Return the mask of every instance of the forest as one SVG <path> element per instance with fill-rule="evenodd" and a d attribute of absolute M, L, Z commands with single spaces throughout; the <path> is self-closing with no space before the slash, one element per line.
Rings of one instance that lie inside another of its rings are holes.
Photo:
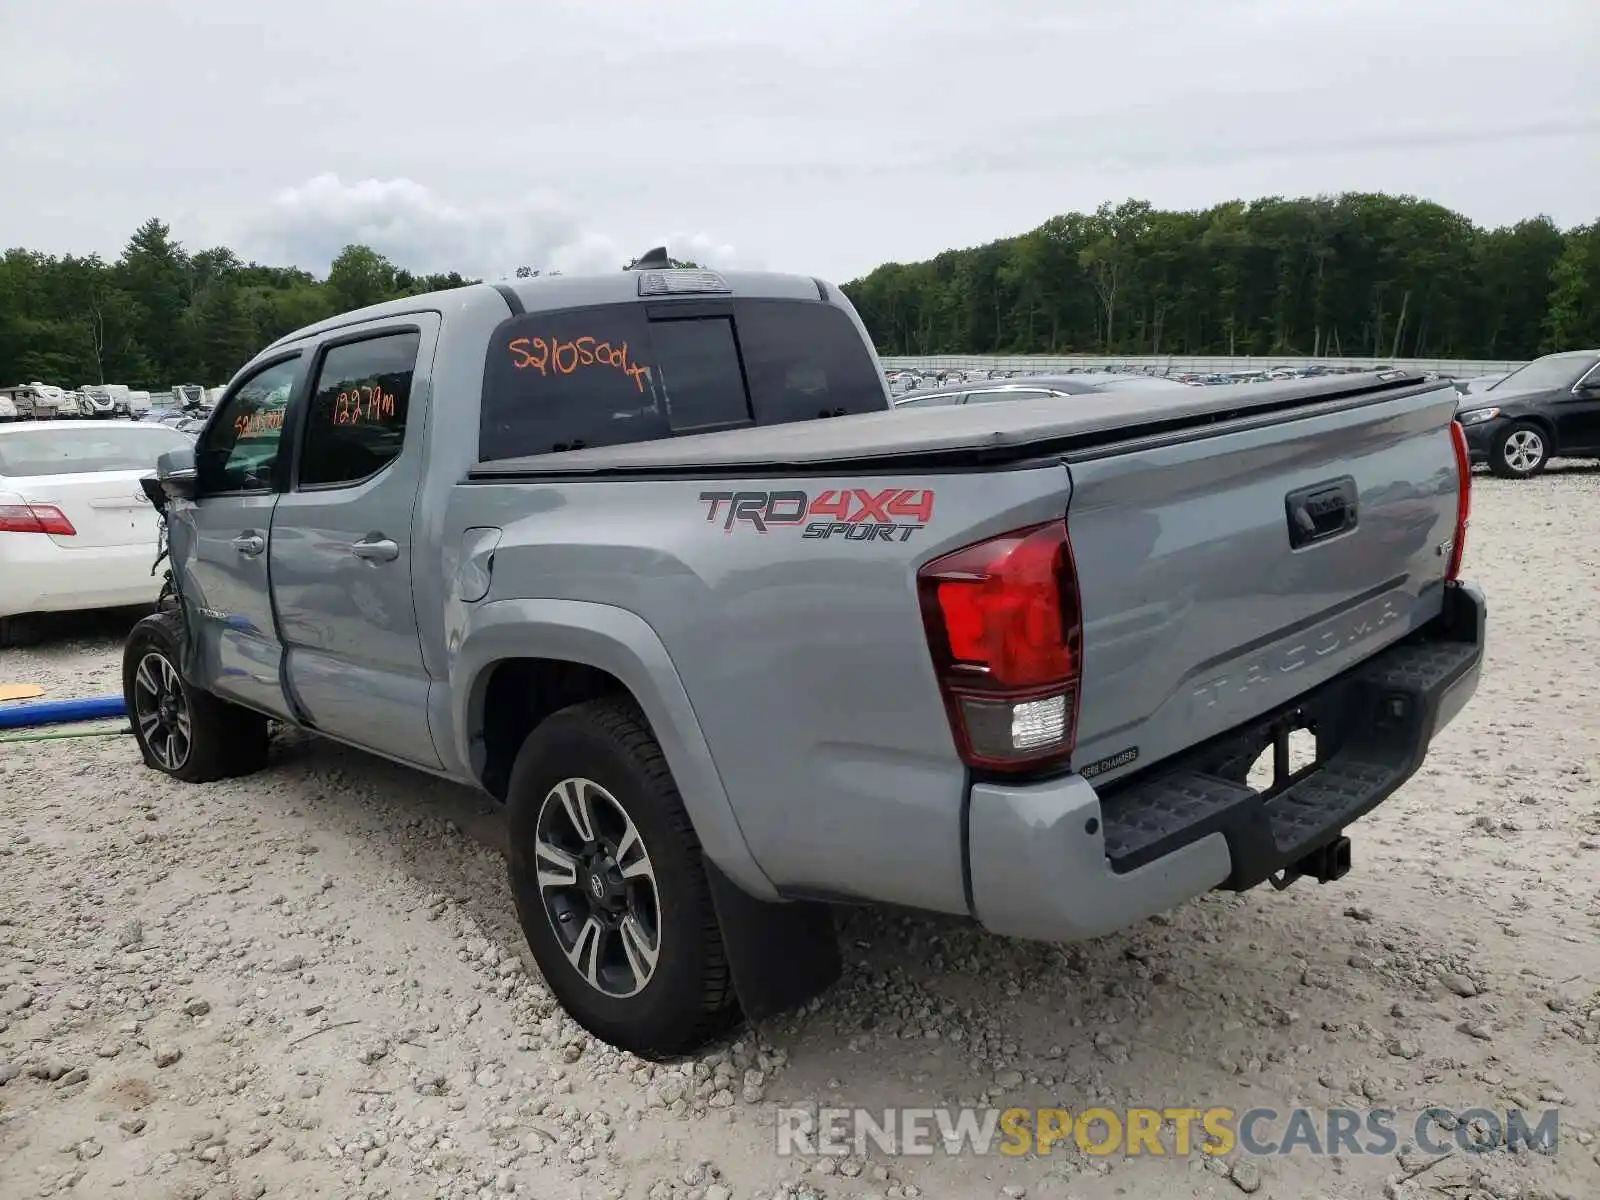
<path fill-rule="evenodd" d="M 399 268 L 366 246 L 346 246 L 323 280 L 302 269 L 246 263 L 224 246 L 188 253 L 163 222 L 153 218 L 140 225 L 114 263 L 95 256 L 54 256 L 21 249 L 8 250 L 0 260 L 0 385 L 37 381 L 68 387 L 107 382 L 163 391 L 177 383 L 223 384 L 260 349 L 287 332 L 350 308 L 472 282 L 458 274 L 418 275 Z"/>
<path fill-rule="evenodd" d="M 1027 233 L 910 264 L 889 263 L 844 286 L 884 354 L 1035 353 L 1334 356 L 1523 359 L 1552 350 L 1600 345 L 1600 222 L 1564 230 L 1544 216 L 1489 230 L 1437 204 L 1406 196 L 1355 195 L 1229 202 L 1203 211 L 1164 211 L 1137 200 L 1054 217 Z M 458 273 L 416 275 L 364 245 L 346 246 L 321 280 L 303 269 L 246 263 L 225 246 L 189 251 L 154 217 L 137 228 L 116 260 L 11 249 L 0 258 L 0 385 L 38 380 L 70 387 L 107 381 L 163 390 L 179 382 L 219 385 L 260 348 L 288 331 L 338 312 L 387 299 L 473 282 Z"/>
<path fill-rule="evenodd" d="M 884 355 L 1034 354 L 1331 356 L 1389 358 L 1525 359 L 1553 350 L 1600 345 L 1600 222 L 1564 231 L 1543 215 L 1491 230 L 1437 204 L 1407 196 L 1351 193 L 1332 197 L 1235 201 L 1201 211 L 1164 211 L 1138 199 L 1052 218 L 1025 234 L 907 264 L 888 263 L 845 287 Z"/>

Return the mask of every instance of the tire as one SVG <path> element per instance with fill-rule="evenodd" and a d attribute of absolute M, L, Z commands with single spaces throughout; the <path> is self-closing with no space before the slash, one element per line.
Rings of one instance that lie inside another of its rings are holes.
<path fill-rule="evenodd" d="M 509 873 L 522 930 L 548 985 L 570 1016 L 596 1038 L 650 1060 L 669 1059 L 692 1051 L 735 1023 L 739 1011 L 696 835 L 658 744 L 631 698 L 606 698 L 571 706 L 550 716 L 528 735 L 513 765 L 508 791 Z M 546 867 L 546 888 L 538 881 L 540 863 Z"/>
<path fill-rule="evenodd" d="M 1550 447 L 1549 435 L 1543 428 L 1530 422 L 1520 421 L 1513 423 L 1496 438 L 1489 457 L 1489 465 L 1493 474 L 1501 478 L 1518 479 L 1529 478 L 1543 470 L 1549 459 Z"/>
<path fill-rule="evenodd" d="M 19 623 L 16 617 L 0 617 L 0 649 L 10 648 L 18 644 Z"/>
<path fill-rule="evenodd" d="M 181 615 L 165 611 L 141 619 L 131 630 L 123 651 L 123 687 L 128 716 L 146 766 L 188 783 L 202 783 L 249 774 L 266 766 L 268 747 L 268 718 L 204 692 L 183 679 L 178 669 L 184 635 Z M 176 731 L 176 739 L 161 736 Z"/>

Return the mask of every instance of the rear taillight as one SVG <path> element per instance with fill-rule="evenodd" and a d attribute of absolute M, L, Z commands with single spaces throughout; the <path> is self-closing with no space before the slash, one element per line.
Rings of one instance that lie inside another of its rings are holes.
<path fill-rule="evenodd" d="M 31 533 L 61 536 L 75 536 L 76 530 L 63 512 L 55 506 L 40 504 L 0 504 L 0 532 L 13 533 Z"/>
<path fill-rule="evenodd" d="M 1445 578 L 1452 581 L 1458 579 L 1463 561 L 1471 508 L 1471 459 L 1463 427 L 1459 422 L 1453 421 L 1450 426 L 1458 476 L 1458 492 L 1455 530 Z"/>
<path fill-rule="evenodd" d="M 1005 771 L 1032 769 L 1069 758 L 1074 744 L 1081 665 L 1081 616 L 1075 567 L 1064 520 L 1002 534 L 931 561 L 917 572 L 921 606 L 937 674 L 960 756 L 970 766 Z"/>

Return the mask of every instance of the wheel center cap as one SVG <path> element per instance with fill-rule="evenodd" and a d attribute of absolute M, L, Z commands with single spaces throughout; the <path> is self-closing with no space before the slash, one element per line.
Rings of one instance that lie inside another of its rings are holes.
<path fill-rule="evenodd" d="M 620 909 L 623 902 L 623 883 L 612 859 L 607 855 L 602 854 L 594 858 L 584 869 L 580 885 L 595 909 L 610 912 Z"/>

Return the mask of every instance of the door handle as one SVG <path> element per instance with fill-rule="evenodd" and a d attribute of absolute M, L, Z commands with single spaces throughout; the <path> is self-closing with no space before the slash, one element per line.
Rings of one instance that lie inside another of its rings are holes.
<path fill-rule="evenodd" d="M 386 562 L 396 560 L 399 555 L 399 547 L 395 541 L 375 535 L 370 536 L 354 543 L 351 547 L 351 553 L 364 560 Z"/>
<path fill-rule="evenodd" d="M 257 557 L 265 551 L 265 540 L 262 536 L 252 533 L 245 533 L 233 539 L 231 544 L 240 554 L 246 557 Z"/>

